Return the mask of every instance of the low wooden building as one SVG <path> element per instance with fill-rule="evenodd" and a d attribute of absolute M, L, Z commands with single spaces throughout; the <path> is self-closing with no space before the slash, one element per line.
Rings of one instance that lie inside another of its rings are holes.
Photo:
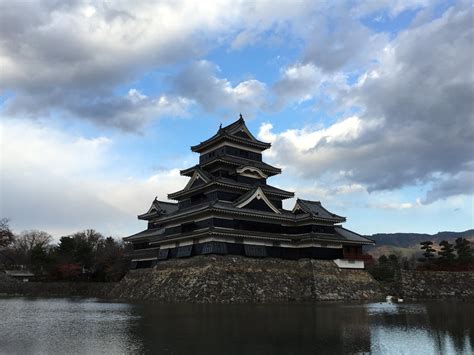
<path fill-rule="evenodd" d="M 148 222 L 148 229 L 123 239 L 133 244 L 131 268 L 151 267 L 161 260 L 207 254 L 227 254 L 290 259 L 309 258 L 335 260 L 340 267 L 364 268 L 362 247 L 375 242 L 341 226 L 345 218 L 329 211 L 318 201 L 297 199 L 292 211 L 284 209 L 281 201 L 294 197 L 294 193 L 269 185 L 267 179 L 281 173 L 281 169 L 262 162 L 262 152 L 272 146 L 255 138 L 246 125 L 241 115 L 237 121 L 225 127 L 220 127 L 215 135 L 197 145 L 190 147 L 192 151 L 200 154 L 199 164 L 181 171 L 182 175 L 191 178 L 182 190 L 169 194 L 168 198 L 177 202 L 153 201 L 148 211 L 137 217 Z"/>
<path fill-rule="evenodd" d="M 4 271 L 6 275 L 14 279 L 19 280 L 24 282 L 28 282 L 34 280 L 35 276 L 31 271 L 21 269 L 23 270 L 6 270 Z"/>

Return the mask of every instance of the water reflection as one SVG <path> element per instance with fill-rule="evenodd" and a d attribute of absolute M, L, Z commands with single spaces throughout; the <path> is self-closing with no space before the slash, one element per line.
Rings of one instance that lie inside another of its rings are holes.
<path fill-rule="evenodd" d="M 473 354 L 474 335 L 474 303 L 461 303 L 450 301 L 431 302 L 408 304 L 394 304 L 380 303 L 367 305 L 371 324 L 371 353 L 429 354 Z"/>
<path fill-rule="evenodd" d="M 91 300 L 5 298 L 0 300 L 0 353 L 11 354 L 46 353 L 90 354 L 103 353 L 111 354 L 134 353 L 175 354 L 342 354 L 352 353 L 397 354 L 471 354 L 473 349 L 474 329 L 474 303 L 437 302 L 402 304 L 375 303 L 367 304 L 342 304 L 328 303 L 312 305 L 174 305 L 116 303 Z"/>
<path fill-rule="evenodd" d="M 197 353 L 270 354 L 333 353 L 366 352 L 370 350 L 369 328 L 366 308 L 364 307 L 294 305 L 290 306 L 272 305 L 211 305 L 187 305 L 183 306 L 158 307 L 150 309 L 144 315 L 143 326 L 136 330 L 142 334 L 146 349 L 173 349 L 176 354 Z M 155 323 L 154 327 L 147 326 Z M 161 318 L 161 322 L 155 321 Z"/>

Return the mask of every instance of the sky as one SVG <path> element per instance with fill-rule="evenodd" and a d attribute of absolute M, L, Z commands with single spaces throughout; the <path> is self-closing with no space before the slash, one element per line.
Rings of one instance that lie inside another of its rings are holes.
<path fill-rule="evenodd" d="M 273 143 L 263 160 L 284 170 L 282 174 L 268 180 L 272 185 L 295 192 L 299 198 L 321 201 L 330 211 L 347 217 L 346 227 L 362 234 L 401 232 L 435 233 L 439 231 L 462 231 L 474 227 L 474 10 L 469 1 L 450 2 L 421 0 L 313 1 L 300 0 L 282 1 L 68 1 L 0 0 L 0 217 L 8 217 L 14 232 L 40 228 L 57 238 L 89 227 L 115 237 L 123 237 L 147 228 L 136 216 L 147 211 L 155 196 L 166 201 L 167 194 L 182 189 L 188 180 L 178 172 L 197 163 L 198 157 L 189 147 L 212 136 L 220 126 L 234 122 L 242 113 L 250 130 L 261 140 Z M 295 199 L 285 201 L 284 207 L 291 209 Z"/>

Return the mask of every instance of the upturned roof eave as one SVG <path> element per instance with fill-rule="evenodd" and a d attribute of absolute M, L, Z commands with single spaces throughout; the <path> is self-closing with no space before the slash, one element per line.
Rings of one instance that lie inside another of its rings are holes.
<path fill-rule="evenodd" d="M 141 240 L 145 240 L 149 238 L 157 235 L 164 232 L 164 228 L 159 228 L 155 229 L 147 229 L 132 235 L 122 238 L 125 242 L 137 241 Z"/>
<path fill-rule="evenodd" d="M 340 216 L 331 212 L 324 207 L 322 205 L 320 201 L 315 201 L 305 200 L 298 198 L 295 204 L 295 205 L 299 205 L 304 211 L 318 217 L 322 217 L 320 216 L 318 215 L 314 213 L 314 212 L 311 208 L 307 206 L 307 204 L 311 204 L 316 205 L 327 214 L 331 216 L 329 217 L 324 217 L 322 218 L 326 218 L 331 219 L 340 223 L 346 222 L 346 218 L 342 216 Z"/>
<path fill-rule="evenodd" d="M 212 137 L 196 145 L 190 147 L 193 152 L 199 153 L 215 144 L 217 144 L 224 140 L 227 140 L 239 143 L 243 145 L 246 145 L 263 150 L 269 149 L 271 147 L 271 143 L 268 143 L 257 140 L 249 140 L 235 136 L 229 134 L 225 132 L 219 132 Z"/>
<path fill-rule="evenodd" d="M 251 185 L 236 182 L 235 184 L 228 183 L 217 180 L 213 180 L 203 185 L 198 186 L 194 188 L 185 190 L 185 189 L 178 191 L 168 195 L 168 199 L 178 200 L 178 199 L 194 193 L 201 190 L 208 188 L 214 185 L 225 187 L 233 189 L 237 189 L 249 191 L 256 187 Z M 294 197 L 294 193 L 289 191 L 282 190 L 272 186 L 263 185 L 259 185 L 266 194 L 286 199 Z"/>
<path fill-rule="evenodd" d="M 284 220 L 290 222 L 304 223 L 312 221 L 316 222 L 331 223 L 338 222 L 331 219 L 322 218 L 318 218 L 308 214 L 302 217 L 298 215 L 291 214 L 291 211 L 287 211 L 283 209 L 279 209 L 286 213 L 279 214 L 262 211 L 233 207 L 231 202 L 226 203 L 226 202 L 218 200 L 210 203 L 208 202 L 198 205 L 189 207 L 175 214 L 165 215 L 161 216 L 159 220 L 162 223 L 171 222 L 178 219 L 191 217 L 198 214 L 207 213 L 221 213 L 235 215 L 272 220 Z"/>
<path fill-rule="evenodd" d="M 344 232 L 352 234 L 362 240 L 360 241 L 368 245 L 375 245 L 376 243 L 374 240 L 348 229 L 343 227 L 344 226 L 335 226 L 335 231 L 340 234 L 339 230 L 340 231 L 341 230 Z M 354 242 L 356 242 L 355 239 Z"/>
<path fill-rule="evenodd" d="M 150 219 L 159 215 L 157 212 L 153 212 L 155 213 L 146 213 L 139 215 L 137 215 L 137 219 L 142 220 L 150 220 Z"/>
<path fill-rule="evenodd" d="M 263 162 L 246 159 L 228 155 L 226 156 L 220 156 L 199 165 L 201 168 L 212 164 L 218 162 L 235 166 L 240 167 L 250 166 L 255 167 L 267 173 L 271 174 L 271 176 L 281 173 L 281 169 L 268 164 Z M 190 168 L 192 169 L 196 167 Z"/>
<path fill-rule="evenodd" d="M 172 242 L 178 240 L 193 238 L 206 235 L 210 236 L 229 237 L 241 237 L 249 239 L 263 239 L 277 241 L 282 241 L 297 244 L 307 242 L 327 243 L 348 244 L 369 245 L 370 243 L 363 241 L 348 240 L 341 236 L 335 234 L 313 233 L 315 232 L 296 234 L 288 234 L 282 233 L 278 234 L 254 231 L 240 230 L 232 230 L 216 227 L 207 227 L 199 230 L 186 233 L 177 233 L 166 236 L 162 236 L 160 239 L 156 239 L 150 242 L 151 245 L 167 242 Z"/>
<path fill-rule="evenodd" d="M 169 214 L 174 212 L 178 210 L 178 207 L 176 203 L 161 201 L 156 198 L 155 198 L 147 212 L 144 213 L 137 216 L 138 219 L 143 220 L 148 220 L 157 216 L 164 214 Z"/>

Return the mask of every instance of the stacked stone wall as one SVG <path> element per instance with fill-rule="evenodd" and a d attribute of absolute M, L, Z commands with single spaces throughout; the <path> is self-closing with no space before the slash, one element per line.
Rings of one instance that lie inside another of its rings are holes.
<path fill-rule="evenodd" d="M 355 270 L 339 269 L 333 261 L 311 259 L 287 260 L 267 258 L 261 259 L 254 259 L 241 256 L 216 256 L 198 256 L 186 259 L 176 259 L 160 262 L 155 268 L 132 270 L 119 283 L 67 282 L 21 282 L 0 274 L 0 295 L 16 295 L 40 297 L 91 297 L 146 301 L 209 303 L 304 302 L 362 300 L 379 300 L 384 298 L 388 291 L 382 291 L 378 282 L 365 270 Z M 403 271 L 395 293 L 407 299 L 432 299 L 441 298 L 474 299 L 474 272 L 407 271 Z"/>
<path fill-rule="evenodd" d="M 118 283 L 110 295 L 117 298 L 164 301 L 163 302 L 237 303 L 260 302 L 283 302 L 294 301 L 303 302 L 323 300 L 357 300 L 376 299 L 382 296 L 378 283 L 364 270 L 341 270 L 332 261 L 305 259 L 296 261 L 266 258 L 262 259 L 255 259 L 238 256 L 198 256 L 188 259 L 178 259 L 161 262 L 154 268 L 130 271 L 122 281 Z"/>
<path fill-rule="evenodd" d="M 474 272 L 459 272 L 437 271 L 402 271 L 401 278 L 401 288 L 403 292 L 403 296 L 407 299 L 430 299 L 447 298 L 470 299 L 474 299 Z"/>

